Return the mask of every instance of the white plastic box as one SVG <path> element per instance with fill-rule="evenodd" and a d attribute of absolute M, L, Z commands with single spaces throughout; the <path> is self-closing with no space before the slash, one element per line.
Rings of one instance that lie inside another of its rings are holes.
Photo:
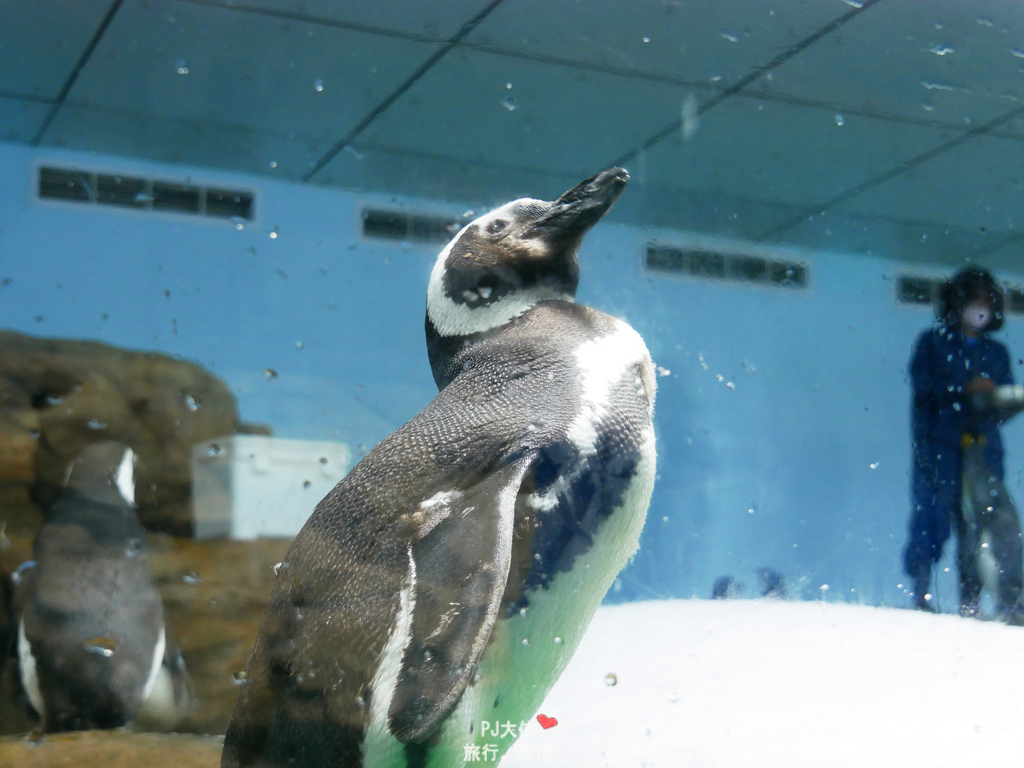
<path fill-rule="evenodd" d="M 316 505 L 348 472 L 352 454 L 345 444 L 322 441 L 307 441 L 248 435 L 231 435 L 197 444 L 192 451 L 192 484 L 195 538 L 227 537 L 249 540 L 259 537 L 293 537 L 312 513 Z"/>

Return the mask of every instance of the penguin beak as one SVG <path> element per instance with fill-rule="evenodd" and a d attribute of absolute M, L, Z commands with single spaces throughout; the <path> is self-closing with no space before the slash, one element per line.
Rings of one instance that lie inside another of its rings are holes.
<path fill-rule="evenodd" d="M 581 182 L 560 196 L 534 223 L 525 235 L 557 239 L 579 238 L 603 217 L 622 193 L 629 180 L 629 173 L 623 168 L 611 168 Z"/>

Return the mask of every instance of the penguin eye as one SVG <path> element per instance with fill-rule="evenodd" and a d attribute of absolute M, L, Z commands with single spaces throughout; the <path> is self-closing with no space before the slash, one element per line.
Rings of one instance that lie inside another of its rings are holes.
<path fill-rule="evenodd" d="M 495 219 L 488 224 L 486 229 L 489 234 L 497 234 L 503 231 L 509 226 L 509 221 L 502 219 Z"/>

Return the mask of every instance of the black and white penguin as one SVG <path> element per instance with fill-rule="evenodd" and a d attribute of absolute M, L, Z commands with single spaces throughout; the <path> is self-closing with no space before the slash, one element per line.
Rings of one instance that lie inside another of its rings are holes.
<path fill-rule="evenodd" d="M 318 505 L 282 562 L 227 733 L 221 766 L 281 766 L 367 768 L 450 768 L 469 762 L 496 762 L 511 746 L 569 660 L 610 584 L 636 550 L 655 479 L 655 442 L 652 418 L 656 380 L 648 350 L 637 332 L 620 320 L 573 302 L 578 280 L 577 252 L 584 235 L 608 210 L 628 183 L 625 170 L 612 169 L 580 183 L 555 201 L 516 200 L 468 224 L 439 255 L 428 286 L 426 328 L 430 363 L 441 392 L 421 413 L 373 449 Z"/>
<path fill-rule="evenodd" d="M 19 568 L 15 599 L 17 618 L 16 656 L 21 685 L 45 732 L 117 727 L 131 724 L 153 730 L 168 730 L 194 708 L 192 685 L 180 654 L 165 628 L 163 604 L 148 563 L 145 534 L 134 507 L 134 452 L 119 442 L 107 441 L 87 446 L 71 463 L 63 492 L 34 540 L 34 566 Z"/>

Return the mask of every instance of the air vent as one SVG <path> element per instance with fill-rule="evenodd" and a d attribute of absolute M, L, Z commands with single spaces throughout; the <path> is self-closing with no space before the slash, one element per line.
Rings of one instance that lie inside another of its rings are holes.
<path fill-rule="evenodd" d="M 936 278 L 924 276 L 904 275 L 898 275 L 896 282 L 897 302 L 903 304 L 932 305 L 937 304 L 940 298 L 942 288 L 946 282 L 946 278 Z M 1007 314 L 1024 314 L 1024 288 L 1017 286 L 1004 286 L 1004 309 Z"/>
<path fill-rule="evenodd" d="M 44 199 L 111 206 L 127 209 L 198 216 L 244 222 L 253 220 L 255 195 L 249 191 L 177 183 L 76 169 L 43 166 L 38 169 L 38 197 Z"/>
<path fill-rule="evenodd" d="M 364 209 L 362 216 L 364 237 L 411 242 L 438 243 L 448 242 L 464 225 L 455 219 L 388 210 L 372 209 Z"/>
<path fill-rule="evenodd" d="M 682 274 L 694 278 L 722 280 L 750 284 L 762 284 L 774 287 L 803 289 L 807 287 L 809 279 L 809 266 L 802 263 L 742 254 L 731 254 L 705 250 L 689 249 L 649 244 L 646 253 L 646 267 L 654 271 Z"/>
<path fill-rule="evenodd" d="M 899 275 L 896 282 L 897 302 L 905 304 L 917 304 L 930 305 L 938 300 L 940 289 L 946 280 L 921 276 Z"/>

